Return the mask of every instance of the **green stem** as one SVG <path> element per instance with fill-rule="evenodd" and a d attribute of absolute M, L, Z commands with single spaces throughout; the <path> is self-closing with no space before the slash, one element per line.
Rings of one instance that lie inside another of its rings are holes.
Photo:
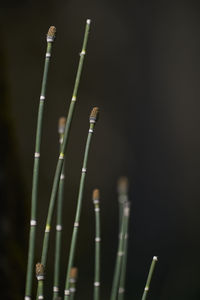
<path fill-rule="evenodd" d="M 123 249 L 124 251 L 124 240 L 125 234 L 127 230 L 129 213 L 129 207 L 128 203 L 125 203 L 124 206 L 123 215 L 121 225 L 120 236 L 119 240 L 118 249 L 115 266 L 114 276 L 113 278 L 113 282 L 112 287 L 110 300 L 116 300 L 119 286 L 119 281 L 121 269 L 122 262 L 122 258 L 124 254 Z"/>
<path fill-rule="evenodd" d="M 122 300 L 124 299 L 125 287 L 126 275 L 127 259 L 128 241 L 128 231 L 129 217 L 128 215 L 127 225 L 127 229 L 125 233 L 124 242 L 124 251 L 123 249 L 124 255 L 122 259 L 122 264 L 120 278 L 119 285 L 118 296 L 118 300 Z M 129 205 L 130 207 L 130 204 Z"/>
<path fill-rule="evenodd" d="M 87 20 L 86 25 L 86 27 L 84 36 L 83 47 L 81 52 L 80 57 L 75 83 L 73 94 L 70 105 L 65 129 L 63 141 L 60 154 L 59 157 L 56 168 L 53 184 L 50 200 L 47 219 L 46 224 L 44 237 L 43 242 L 41 261 L 44 266 L 46 266 L 47 255 L 48 251 L 49 243 L 49 235 L 51 227 L 51 224 L 54 208 L 60 177 L 64 159 L 64 154 L 66 151 L 68 140 L 69 133 L 74 112 L 77 94 L 82 70 L 84 58 L 86 52 L 86 48 L 88 37 L 90 24 L 90 20 Z"/>
<path fill-rule="evenodd" d="M 64 163 L 62 168 L 59 185 L 58 194 L 57 214 L 56 229 L 56 238 L 55 253 L 54 272 L 54 276 L 53 295 L 53 299 L 55 299 L 59 296 L 60 282 L 60 263 L 61 251 L 62 231 L 62 211 L 63 207 L 64 189 L 65 169 L 65 163 Z M 63 131 L 60 134 L 60 149 L 63 141 L 63 137 L 64 127 L 66 126 L 59 126 L 59 131 Z"/>
<path fill-rule="evenodd" d="M 65 286 L 65 295 L 64 300 L 69 300 L 70 298 L 70 291 L 69 286 L 70 282 L 69 281 L 70 275 L 70 271 L 72 267 L 74 262 L 74 258 L 76 247 L 77 238 L 79 225 L 80 215 L 81 211 L 83 194 L 85 182 L 85 180 L 87 165 L 89 151 L 92 135 L 94 128 L 94 123 L 90 123 L 90 126 L 87 139 L 85 150 L 81 177 L 80 181 L 78 197 L 76 213 L 75 219 L 72 236 L 71 244 L 70 248 L 68 265 L 66 277 Z"/>
<path fill-rule="evenodd" d="M 77 274 L 78 271 L 77 268 L 73 268 L 71 269 L 70 280 L 70 300 L 74 300 L 76 290 Z"/>
<path fill-rule="evenodd" d="M 99 198 L 98 200 L 97 198 L 93 200 L 94 204 L 95 216 L 95 233 L 96 231 L 95 238 L 95 262 L 94 275 L 95 273 L 94 280 L 94 293 L 93 291 L 94 300 L 99 300 L 100 298 L 100 244 L 101 240 L 100 229 L 100 215 Z"/>
<path fill-rule="evenodd" d="M 149 272 L 146 283 L 143 294 L 142 299 L 143 300 L 145 300 L 147 296 L 149 289 L 152 277 L 154 271 L 155 265 L 157 261 L 158 260 L 156 256 L 154 256 L 152 260 L 152 261 Z"/>
<path fill-rule="evenodd" d="M 52 45 L 53 39 L 49 42 L 47 38 L 47 47 L 44 68 L 42 83 L 40 99 L 38 113 L 35 149 L 34 161 L 33 174 L 32 184 L 31 211 L 31 219 L 30 223 L 29 242 L 28 257 L 27 268 L 26 279 L 25 296 L 25 300 L 30 300 L 32 295 L 33 273 L 33 269 L 35 253 L 35 247 L 36 229 L 37 221 L 36 217 L 37 211 L 38 186 L 39 163 L 40 155 L 41 136 L 43 116 L 44 102 L 46 94 L 46 88 L 48 72 L 51 54 Z"/>

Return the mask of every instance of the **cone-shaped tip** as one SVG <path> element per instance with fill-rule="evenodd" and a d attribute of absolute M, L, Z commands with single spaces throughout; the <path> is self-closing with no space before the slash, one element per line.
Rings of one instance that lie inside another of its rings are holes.
<path fill-rule="evenodd" d="M 58 131 L 60 134 L 64 133 L 64 131 L 66 123 L 66 118 L 65 117 L 61 117 L 60 119 L 59 117 L 58 127 Z"/>
<path fill-rule="evenodd" d="M 56 34 L 56 27 L 54 26 L 50 26 L 50 27 L 47 34 L 47 41 L 49 42 L 53 42 L 55 38 Z"/>
<path fill-rule="evenodd" d="M 98 200 L 99 200 L 100 196 L 100 192 L 99 189 L 95 189 L 94 188 L 92 197 L 93 201 Z"/>
<path fill-rule="evenodd" d="M 37 263 L 36 266 L 36 276 L 43 276 L 44 274 L 44 268 L 43 264 L 39 263 Z"/>
<path fill-rule="evenodd" d="M 78 268 L 74 267 L 72 267 L 70 271 L 70 278 L 72 278 L 77 279 L 78 275 Z"/>
<path fill-rule="evenodd" d="M 117 187 L 119 195 L 120 194 L 124 194 L 128 193 L 128 178 L 124 176 L 122 177 L 120 177 L 118 181 Z"/>
<path fill-rule="evenodd" d="M 99 115 L 99 108 L 98 107 L 94 107 L 91 112 L 90 117 L 90 121 L 91 123 L 95 123 L 98 119 Z"/>

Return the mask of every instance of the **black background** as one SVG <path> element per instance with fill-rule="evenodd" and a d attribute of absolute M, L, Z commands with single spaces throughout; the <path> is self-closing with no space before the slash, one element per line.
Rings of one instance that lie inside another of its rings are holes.
<path fill-rule="evenodd" d="M 43 233 L 51 187 L 58 155 L 58 144 L 57 123 L 60 116 L 66 115 L 72 93 L 86 19 L 92 18 L 90 35 L 68 150 L 64 218 L 63 265 L 62 275 L 63 283 L 75 210 L 84 148 L 88 127 L 88 117 L 92 106 L 100 106 L 100 117 L 95 131 L 90 154 L 76 260 L 79 271 L 77 299 L 92 299 L 94 218 L 91 196 L 92 188 L 99 187 L 101 192 L 102 230 L 102 299 L 109 299 L 117 244 L 118 216 L 116 185 L 118 177 L 122 175 L 128 176 L 130 184 L 131 216 L 126 299 L 140 299 L 142 294 L 149 266 L 153 255 L 157 255 L 159 259 L 153 279 L 149 299 L 188 299 L 193 300 L 200 299 L 199 270 L 200 266 L 199 215 L 200 122 L 199 114 L 200 78 L 200 11 L 198 2 L 190 1 L 79 1 L 7 1 L 5 5 L 1 4 L 1 48 L 1 82 L 1 178 L 1 268 L 4 280 L 1 292 L 5 299 L 22 299 L 26 266 L 33 159 L 37 113 L 46 44 L 45 37 L 50 24 L 57 27 L 57 37 L 54 45 L 49 75 L 47 96 L 45 107 L 41 155 L 39 199 L 39 229 L 37 239 L 36 260 L 40 260 Z M 46 292 L 51 294 L 53 267 L 52 263 L 54 246 L 50 248 Z M 54 245 L 53 235 L 50 246 Z"/>

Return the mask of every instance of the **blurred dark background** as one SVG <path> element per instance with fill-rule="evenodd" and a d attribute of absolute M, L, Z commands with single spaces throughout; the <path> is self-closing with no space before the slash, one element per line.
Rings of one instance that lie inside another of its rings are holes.
<path fill-rule="evenodd" d="M 109 299 L 117 245 L 118 215 L 116 184 L 118 177 L 122 175 L 128 176 L 130 184 L 131 216 L 126 299 L 141 299 L 149 266 L 153 255 L 157 255 L 159 259 L 153 279 L 149 299 L 160 300 L 172 299 L 195 300 L 200 299 L 199 271 L 200 267 L 200 218 L 200 190 L 199 186 L 200 176 L 200 101 L 200 8 L 198 2 L 192 1 L 88 1 L 31 1 L 9 1 L 0 3 L 1 34 L 0 55 L 0 94 L 1 98 L 0 119 L 1 146 L 0 165 L 0 187 L 1 207 L 0 212 L 1 240 L 0 257 L 1 281 L 1 297 L 5 299 L 22 299 L 24 293 L 28 240 L 33 159 L 37 114 L 46 45 L 46 33 L 50 25 L 56 25 L 57 31 L 49 74 L 47 97 L 45 106 L 40 174 L 39 201 L 39 228 L 37 238 L 36 260 L 40 260 L 43 233 L 51 187 L 58 155 L 58 141 L 57 126 L 58 118 L 66 114 L 71 98 L 86 19 L 91 17 L 92 21 L 87 54 L 81 81 L 68 151 L 64 217 L 65 221 L 62 274 L 64 278 L 75 210 L 83 155 L 88 127 L 88 117 L 92 106 L 99 106 L 101 113 L 92 144 L 88 169 L 76 258 L 76 264 L 79 268 L 79 277 L 77 299 L 92 299 L 94 218 L 91 196 L 92 188 L 99 187 L 101 192 L 102 230 L 102 299 Z M 50 299 L 52 286 L 54 239 L 52 235 L 47 271 L 48 277 L 46 289 Z"/>

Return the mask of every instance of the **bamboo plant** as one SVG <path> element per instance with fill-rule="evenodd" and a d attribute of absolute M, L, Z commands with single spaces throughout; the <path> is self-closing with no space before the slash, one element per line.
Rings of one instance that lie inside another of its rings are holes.
<path fill-rule="evenodd" d="M 142 299 L 142 300 L 146 300 L 148 292 L 149 292 L 150 285 L 152 277 L 156 263 L 158 260 L 157 256 L 154 256 L 152 260 L 152 261 L 149 271 L 146 283 L 143 294 Z"/>
<path fill-rule="evenodd" d="M 60 179 L 58 193 L 57 213 L 56 224 L 56 238 L 55 251 L 54 272 L 54 276 L 53 295 L 53 299 L 55 299 L 59 296 L 60 282 L 60 264 L 62 233 L 62 216 L 63 204 L 64 190 L 65 170 L 65 162 L 63 165 L 61 174 Z M 63 140 L 64 130 L 65 130 L 66 118 L 62 117 L 59 120 L 58 128 L 59 138 L 60 148 L 61 148 Z"/>
<path fill-rule="evenodd" d="M 99 204 L 100 194 L 98 189 L 95 189 L 93 192 L 93 199 L 95 214 L 95 256 L 94 279 L 94 286 L 93 299 L 95 300 L 99 300 L 100 298 L 100 245 L 101 241 L 100 230 L 100 209 Z"/>
<path fill-rule="evenodd" d="M 50 200 L 44 235 L 42 251 L 41 262 L 45 268 L 46 264 L 49 245 L 49 236 L 51 228 L 52 218 L 54 210 L 55 202 L 58 188 L 59 184 L 59 180 L 61 173 L 65 154 L 67 146 L 69 133 L 74 112 L 75 106 L 77 99 L 77 94 L 83 65 L 84 59 L 86 52 L 87 43 L 88 39 L 89 31 L 91 21 L 88 19 L 86 22 L 83 44 L 82 49 L 80 56 L 78 68 L 76 76 L 74 89 L 68 113 L 62 144 L 61 149 L 56 168 Z M 43 284 L 43 280 L 42 283 L 38 285 L 37 295 L 42 294 Z"/>
<path fill-rule="evenodd" d="M 79 225 L 81 211 L 82 205 L 82 201 L 84 189 L 87 166 L 88 157 L 91 141 L 95 126 L 95 124 L 98 118 L 99 111 L 100 110 L 96 107 L 92 109 L 89 120 L 90 125 L 87 139 L 86 144 L 84 156 L 82 169 L 80 182 L 79 189 L 77 205 L 75 220 L 73 230 L 70 248 L 68 264 L 66 277 L 65 286 L 65 294 L 64 298 L 65 300 L 69 300 L 70 298 L 70 288 L 69 290 L 70 282 L 69 283 L 70 275 L 70 271 L 74 263 L 74 259 L 76 247 L 77 238 Z"/>
<path fill-rule="evenodd" d="M 37 227 L 37 209 L 38 187 L 39 168 L 40 156 L 40 147 L 41 143 L 42 125 L 43 118 L 44 102 L 46 95 L 46 90 L 48 73 L 51 55 L 52 49 L 52 45 L 55 39 L 56 28 L 53 26 L 51 26 L 48 31 L 46 41 L 47 39 L 47 47 L 46 51 L 44 69 L 42 83 L 40 98 L 38 113 L 37 125 L 36 136 L 35 148 L 34 161 L 33 173 L 32 186 L 31 209 L 31 216 L 30 225 L 29 240 L 28 259 L 27 266 L 26 279 L 25 296 L 25 300 L 30 300 L 32 296 L 33 273 L 33 269 L 35 253 L 36 225 Z"/>

